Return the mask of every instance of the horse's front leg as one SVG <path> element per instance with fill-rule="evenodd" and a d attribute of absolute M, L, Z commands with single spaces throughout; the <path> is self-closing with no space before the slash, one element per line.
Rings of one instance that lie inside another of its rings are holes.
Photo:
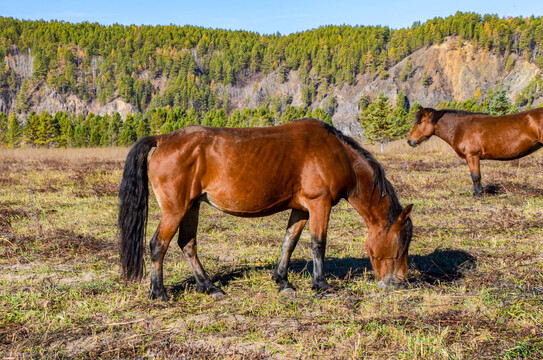
<path fill-rule="evenodd" d="M 474 196 L 480 196 L 482 192 L 483 188 L 481 183 L 480 164 L 480 157 L 477 153 L 477 155 L 470 155 L 466 156 L 466 159 L 471 172 L 471 176 L 474 186 Z"/>
<path fill-rule="evenodd" d="M 331 209 L 331 202 L 326 199 L 320 199 L 310 209 L 310 216 L 309 220 L 310 224 L 311 242 L 311 247 L 313 259 L 313 270 L 312 289 L 320 291 L 331 289 L 325 277 L 324 266 L 324 261 L 326 245 L 326 237 L 330 211 Z"/>
<path fill-rule="evenodd" d="M 288 280 L 288 268 L 291 255 L 300 237 L 302 231 L 309 217 L 309 212 L 298 210 L 292 210 L 289 220 L 283 244 L 280 258 L 274 270 L 272 278 L 274 280 L 279 284 L 279 290 L 282 291 L 294 290 L 294 288 Z"/>

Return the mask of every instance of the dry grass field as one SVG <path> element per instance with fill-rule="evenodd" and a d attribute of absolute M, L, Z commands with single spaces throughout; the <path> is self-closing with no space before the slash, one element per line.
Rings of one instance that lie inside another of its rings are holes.
<path fill-rule="evenodd" d="M 377 147 L 368 146 L 384 167 L 403 204 L 413 203 L 414 238 L 410 248 L 409 289 L 386 292 L 378 288 L 364 247 L 366 227 L 355 211 L 343 201 L 331 213 L 326 265 L 329 280 L 336 290 L 334 296 L 320 296 L 311 290 L 310 270 L 312 266 L 307 228 L 294 254 L 289 276 L 298 292 L 291 296 L 279 294 L 271 276 L 288 218 L 288 212 L 256 220 L 231 217 L 203 205 L 199 230 L 199 255 L 211 278 L 228 293 L 221 301 L 196 292 L 188 264 L 173 240 L 165 260 L 165 281 L 172 300 L 168 302 L 148 300 L 149 274 L 140 285 L 120 282 L 116 236 L 117 192 L 127 149 L 86 149 L 74 150 L 0 149 L 0 357 L 4 359 L 54 358 L 259 359 L 353 358 L 386 359 L 543 359 L 543 151 L 514 162 L 482 162 L 484 197 L 473 198 L 468 167 L 439 139 L 414 150 L 403 142 L 388 145 L 382 155 Z M 152 196 L 147 243 L 161 216 Z"/>

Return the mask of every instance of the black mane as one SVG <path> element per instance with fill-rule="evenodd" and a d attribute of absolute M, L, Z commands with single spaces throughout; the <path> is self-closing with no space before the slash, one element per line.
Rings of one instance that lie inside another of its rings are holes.
<path fill-rule="evenodd" d="M 431 108 L 422 108 L 427 112 L 433 113 L 432 114 L 431 120 L 434 125 L 438 120 L 446 114 L 469 115 L 483 114 L 484 113 L 471 112 L 463 110 L 451 109 L 444 109 L 438 110 Z M 423 109 L 419 109 L 415 115 L 415 124 L 420 124 L 422 119 L 422 115 L 421 110 Z M 489 114 L 484 114 L 487 115 Z"/>
<path fill-rule="evenodd" d="M 344 134 L 339 130 L 332 126 L 325 123 L 322 123 L 326 130 L 351 147 L 370 165 L 373 171 L 373 181 L 371 193 L 373 193 L 377 187 L 378 191 L 378 199 L 380 200 L 383 195 L 388 195 L 390 199 L 390 205 L 388 213 L 388 227 L 390 227 L 396 220 L 402 209 L 392 184 L 386 179 L 385 172 L 381 165 L 369 151 L 365 149 L 354 139 Z"/>

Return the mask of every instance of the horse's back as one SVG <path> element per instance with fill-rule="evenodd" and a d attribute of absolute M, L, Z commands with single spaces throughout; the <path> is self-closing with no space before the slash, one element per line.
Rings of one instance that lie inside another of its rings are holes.
<path fill-rule="evenodd" d="M 289 208 L 303 208 L 303 199 L 328 195 L 333 198 L 341 196 L 345 186 L 352 181 L 353 174 L 351 165 L 341 142 L 323 123 L 312 120 L 300 120 L 285 125 L 263 128 L 214 128 L 199 126 L 188 127 L 158 138 L 157 148 L 150 161 L 150 173 L 153 186 L 162 179 L 169 179 L 171 186 L 179 191 L 188 192 L 185 196 L 193 200 L 201 194 L 205 194 L 210 203 L 227 212 L 244 216 L 257 216 Z"/>
<path fill-rule="evenodd" d="M 461 150 L 463 145 L 468 149 L 479 149 L 480 155 L 482 159 L 486 159 L 507 160 L 522 157 L 540 148 L 540 144 L 543 139 L 543 109 L 537 109 L 530 110 L 518 113 L 500 116 L 478 115 L 474 115 L 470 117 L 469 121 L 463 122 L 461 127 L 457 130 L 456 144 Z"/>

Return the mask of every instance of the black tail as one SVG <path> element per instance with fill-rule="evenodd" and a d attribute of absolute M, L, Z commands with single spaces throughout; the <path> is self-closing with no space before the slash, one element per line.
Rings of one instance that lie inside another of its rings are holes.
<path fill-rule="evenodd" d="M 119 192 L 119 209 L 118 226 L 120 230 L 120 253 L 122 277 L 126 280 L 140 280 L 143 275 L 143 245 L 147 219 L 149 190 L 148 185 L 148 169 L 147 158 L 150 151 L 157 143 L 156 137 L 152 136 L 148 136 L 140 139 L 132 148 L 129 152 L 126 160 Z"/>

